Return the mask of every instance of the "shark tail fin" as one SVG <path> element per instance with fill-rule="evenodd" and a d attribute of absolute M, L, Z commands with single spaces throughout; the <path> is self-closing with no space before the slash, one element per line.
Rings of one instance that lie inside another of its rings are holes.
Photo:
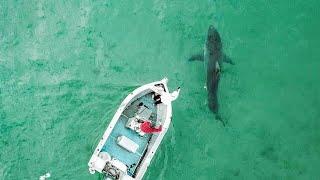
<path fill-rule="evenodd" d="M 218 113 L 215 117 L 217 121 L 221 122 L 224 128 L 226 126 L 227 122 L 223 120 L 223 119 Z"/>

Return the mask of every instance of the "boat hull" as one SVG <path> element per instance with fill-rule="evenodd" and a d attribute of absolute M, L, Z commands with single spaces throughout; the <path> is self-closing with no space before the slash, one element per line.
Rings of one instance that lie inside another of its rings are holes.
<path fill-rule="evenodd" d="M 172 108 L 171 103 L 161 103 L 156 105 L 153 101 L 152 94 L 161 93 L 164 95 L 170 95 L 167 85 L 168 80 L 164 78 L 165 79 L 144 85 L 136 89 L 125 98 L 119 107 L 105 131 L 92 156 L 88 164 L 90 173 L 94 173 L 97 171 L 101 173 L 106 173 L 106 175 L 114 178 L 115 179 L 130 179 L 139 180 L 143 177 L 168 129 L 171 122 Z M 153 119 L 161 121 L 162 128 L 160 132 L 149 134 L 145 134 L 142 132 L 136 132 L 132 129 L 128 129 L 128 123 L 130 119 L 137 118 L 133 115 L 149 117 L 149 119 Z M 115 176 L 106 171 L 108 163 L 110 164 L 110 168 L 115 167 L 116 171 L 115 172 L 119 176 Z M 144 112 L 151 112 L 143 114 L 139 112 L 141 104 L 146 107 Z M 109 154 L 104 157 L 100 154 Z M 161 92 L 159 92 L 159 87 L 161 87 Z"/>

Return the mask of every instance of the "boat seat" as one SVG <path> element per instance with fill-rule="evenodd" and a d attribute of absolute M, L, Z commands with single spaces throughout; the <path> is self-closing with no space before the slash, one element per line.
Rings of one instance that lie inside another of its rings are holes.
<path fill-rule="evenodd" d="M 136 114 L 137 119 L 139 119 L 148 120 L 150 117 L 152 113 L 152 111 L 148 108 L 145 106 L 140 106 Z"/>
<path fill-rule="evenodd" d="M 117 139 L 117 144 L 128 151 L 133 153 L 137 153 L 136 152 L 139 147 L 139 145 L 130 139 L 123 135 L 121 137 L 120 135 Z"/>
<path fill-rule="evenodd" d="M 126 171 L 127 173 L 127 166 L 122 162 L 121 161 L 114 158 L 110 161 L 111 165 L 112 165 L 121 171 L 125 173 Z"/>
<path fill-rule="evenodd" d="M 107 162 L 107 160 L 100 157 L 96 157 L 96 158 L 93 164 L 93 168 L 100 173 L 102 173 L 105 166 Z"/>
<path fill-rule="evenodd" d="M 161 123 L 165 120 L 167 112 L 166 113 L 167 108 L 165 104 L 163 103 L 161 103 L 157 105 L 157 122 L 161 122 L 159 123 L 163 124 Z"/>

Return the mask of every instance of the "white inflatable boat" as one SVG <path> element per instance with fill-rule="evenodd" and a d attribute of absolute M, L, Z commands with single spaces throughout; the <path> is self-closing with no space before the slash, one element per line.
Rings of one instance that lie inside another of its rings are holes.
<path fill-rule="evenodd" d="M 178 97 L 180 89 L 178 89 L 170 94 L 167 85 L 168 80 L 165 78 L 160 81 L 155 82 L 141 86 L 128 95 L 121 104 L 110 123 L 95 150 L 88 164 L 90 173 L 94 174 L 96 171 L 105 175 L 106 179 L 135 180 L 140 180 L 145 173 L 154 155 L 169 127 L 171 120 L 172 111 L 171 102 L 173 101 Z"/>

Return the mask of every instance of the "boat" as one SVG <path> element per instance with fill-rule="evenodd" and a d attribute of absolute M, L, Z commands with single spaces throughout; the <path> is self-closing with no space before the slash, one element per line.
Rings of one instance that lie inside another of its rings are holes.
<path fill-rule="evenodd" d="M 178 96 L 181 88 L 179 88 L 170 94 L 167 84 L 169 79 L 165 78 L 164 79 L 144 85 L 136 89 L 127 96 L 120 105 L 104 133 L 103 136 L 95 149 L 88 163 L 90 173 L 93 174 L 96 172 L 103 174 L 105 179 L 134 180 L 138 180 L 142 179 L 148 167 L 167 131 L 171 122 L 172 112 L 172 107 L 171 102 L 175 100 Z"/>

